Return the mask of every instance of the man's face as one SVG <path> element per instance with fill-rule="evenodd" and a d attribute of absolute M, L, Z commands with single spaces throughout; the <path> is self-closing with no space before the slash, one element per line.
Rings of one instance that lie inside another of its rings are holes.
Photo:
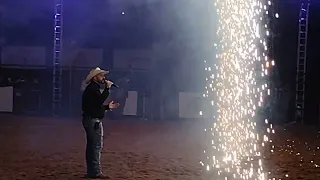
<path fill-rule="evenodd" d="M 104 73 L 100 73 L 94 77 L 95 81 L 99 82 L 100 83 L 104 83 L 104 79 L 105 79 Z"/>

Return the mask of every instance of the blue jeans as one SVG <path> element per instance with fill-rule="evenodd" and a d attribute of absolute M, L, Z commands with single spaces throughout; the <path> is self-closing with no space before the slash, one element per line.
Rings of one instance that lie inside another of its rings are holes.
<path fill-rule="evenodd" d="M 103 126 L 101 120 L 94 118 L 84 117 L 82 121 L 82 123 L 86 133 L 86 138 L 87 142 L 86 147 L 86 156 L 87 174 L 90 176 L 95 176 L 100 174 L 101 172 L 101 162 L 100 164 L 101 156 L 101 152 L 103 145 Z"/>

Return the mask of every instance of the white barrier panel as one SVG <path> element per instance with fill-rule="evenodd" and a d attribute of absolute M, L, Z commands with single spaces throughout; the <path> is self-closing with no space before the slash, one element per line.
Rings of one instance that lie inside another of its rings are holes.
<path fill-rule="evenodd" d="M 201 117 L 199 113 L 203 104 L 201 94 L 195 93 L 190 93 L 180 92 L 179 95 L 179 118 L 188 119 L 194 119 L 199 118 Z"/>
<path fill-rule="evenodd" d="M 0 87 L 0 112 L 13 112 L 13 87 Z"/>
<path fill-rule="evenodd" d="M 126 100 L 125 106 L 123 111 L 123 115 L 127 115 L 136 116 L 137 114 L 137 107 L 138 95 L 137 91 L 129 91 L 128 94 L 128 98 Z"/>

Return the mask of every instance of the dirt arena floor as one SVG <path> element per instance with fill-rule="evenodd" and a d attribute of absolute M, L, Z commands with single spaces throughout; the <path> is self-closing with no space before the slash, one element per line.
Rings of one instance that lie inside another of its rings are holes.
<path fill-rule="evenodd" d="M 127 121 L 105 121 L 104 125 L 105 129 L 105 145 L 102 156 L 102 166 L 105 174 L 109 175 L 111 180 L 195 180 L 206 179 L 199 162 L 202 158 L 204 146 L 203 135 L 203 127 L 200 121 L 180 121 L 172 122 L 125 120 Z M 84 179 L 85 171 L 84 160 L 85 138 L 80 119 L 62 119 L 35 117 L 27 117 L 7 115 L 0 115 L 0 180 L 73 180 Z M 270 174 L 268 178 L 298 180 L 315 180 L 320 179 L 320 155 L 319 151 L 320 142 L 317 129 L 294 125 L 285 129 L 278 127 L 274 139 L 275 151 L 272 155 L 267 150 L 265 163 L 267 170 Z M 217 178 L 210 178 L 210 180 L 217 180 Z"/>

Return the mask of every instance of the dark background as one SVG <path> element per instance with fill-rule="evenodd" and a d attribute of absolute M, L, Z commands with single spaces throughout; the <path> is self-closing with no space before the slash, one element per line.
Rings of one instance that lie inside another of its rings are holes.
<path fill-rule="evenodd" d="M 280 17 L 276 25 L 279 36 L 275 39 L 276 59 L 277 65 L 276 70 L 278 71 L 281 82 L 281 86 L 289 85 L 291 93 L 291 98 L 289 105 L 290 106 L 294 106 L 296 65 L 297 58 L 298 36 L 298 27 L 299 23 L 298 20 L 300 5 L 300 1 L 291 1 L 287 0 L 278 2 L 278 9 Z M 306 85 L 306 91 L 305 95 L 306 101 L 305 122 L 308 123 L 317 124 L 319 119 L 319 79 L 319 73 L 318 69 L 319 65 L 319 47 L 318 43 L 320 39 L 319 33 L 320 27 L 320 1 L 314 0 L 311 2 L 309 18 L 308 44 L 307 49 L 307 62 Z M 293 118 L 293 107 L 291 107 L 290 117 Z"/>
<path fill-rule="evenodd" d="M 177 46 L 183 46 L 191 52 L 195 57 L 184 70 L 194 72 L 185 78 L 198 82 L 198 85 L 182 86 L 179 90 L 202 92 L 203 82 L 197 80 L 202 79 L 203 59 L 210 58 L 210 46 L 212 42 L 208 40 L 214 38 L 214 24 L 212 24 L 212 17 L 208 11 L 209 1 L 200 1 L 196 3 L 176 1 L 151 1 L 147 4 L 139 3 L 123 8 L 118 8 L 110 1 L 97 0 L 93 2 L 83 0 L 75 2 L 65 0 L 64 23 L 64 36 L 68 38 L 68 42 L 73 42 L 89 48 L 102 47 L 105 53 L 105 67 L 112 67 L 112 53 L 114 49 L 139 48 L 150 48 L 153 42 L 163 42 L 167 43 L 173 40 L 179 39 Z M 45 1 L 35 0 L 28 2 L 23 2 L 15 0 L 3 0 L 0 4 L 4 4 L 6 14 L 1 17 L 1 35 L 5 45 L 45 45 L 50 53 L 52 49 L 53 19 L 53 1 Z M 296 59 L 297 61 L 298 20 L 300 1 L 292 0 L 277 0 L 274 8 L 280 13 L 280 18 L 273 21 L 277 36 L 274 39 L 274 53 L 276 64 L 274 76 L 277 80 L 276 87 L 288 87 L 289 101 L 281 106 L 290 106 L 285 122 L 294 118 L 295 87 Z M 318 43 L 320 38 L 318 34 L 320 26 L 320 1 L 312 0 L 310 13 L 308 38 L 306 100 L 306 123 L 318 123 L 319 111 L 319 86 L 318 75 L 319 60 Z M 174 61 L 162 62 L 163 67 L 178 66 L 180 59 Z M 48 54 L 48 65 L 52 64 L 52 55 Z M 124 16 L 121 12 L 125 12 Z"/>

